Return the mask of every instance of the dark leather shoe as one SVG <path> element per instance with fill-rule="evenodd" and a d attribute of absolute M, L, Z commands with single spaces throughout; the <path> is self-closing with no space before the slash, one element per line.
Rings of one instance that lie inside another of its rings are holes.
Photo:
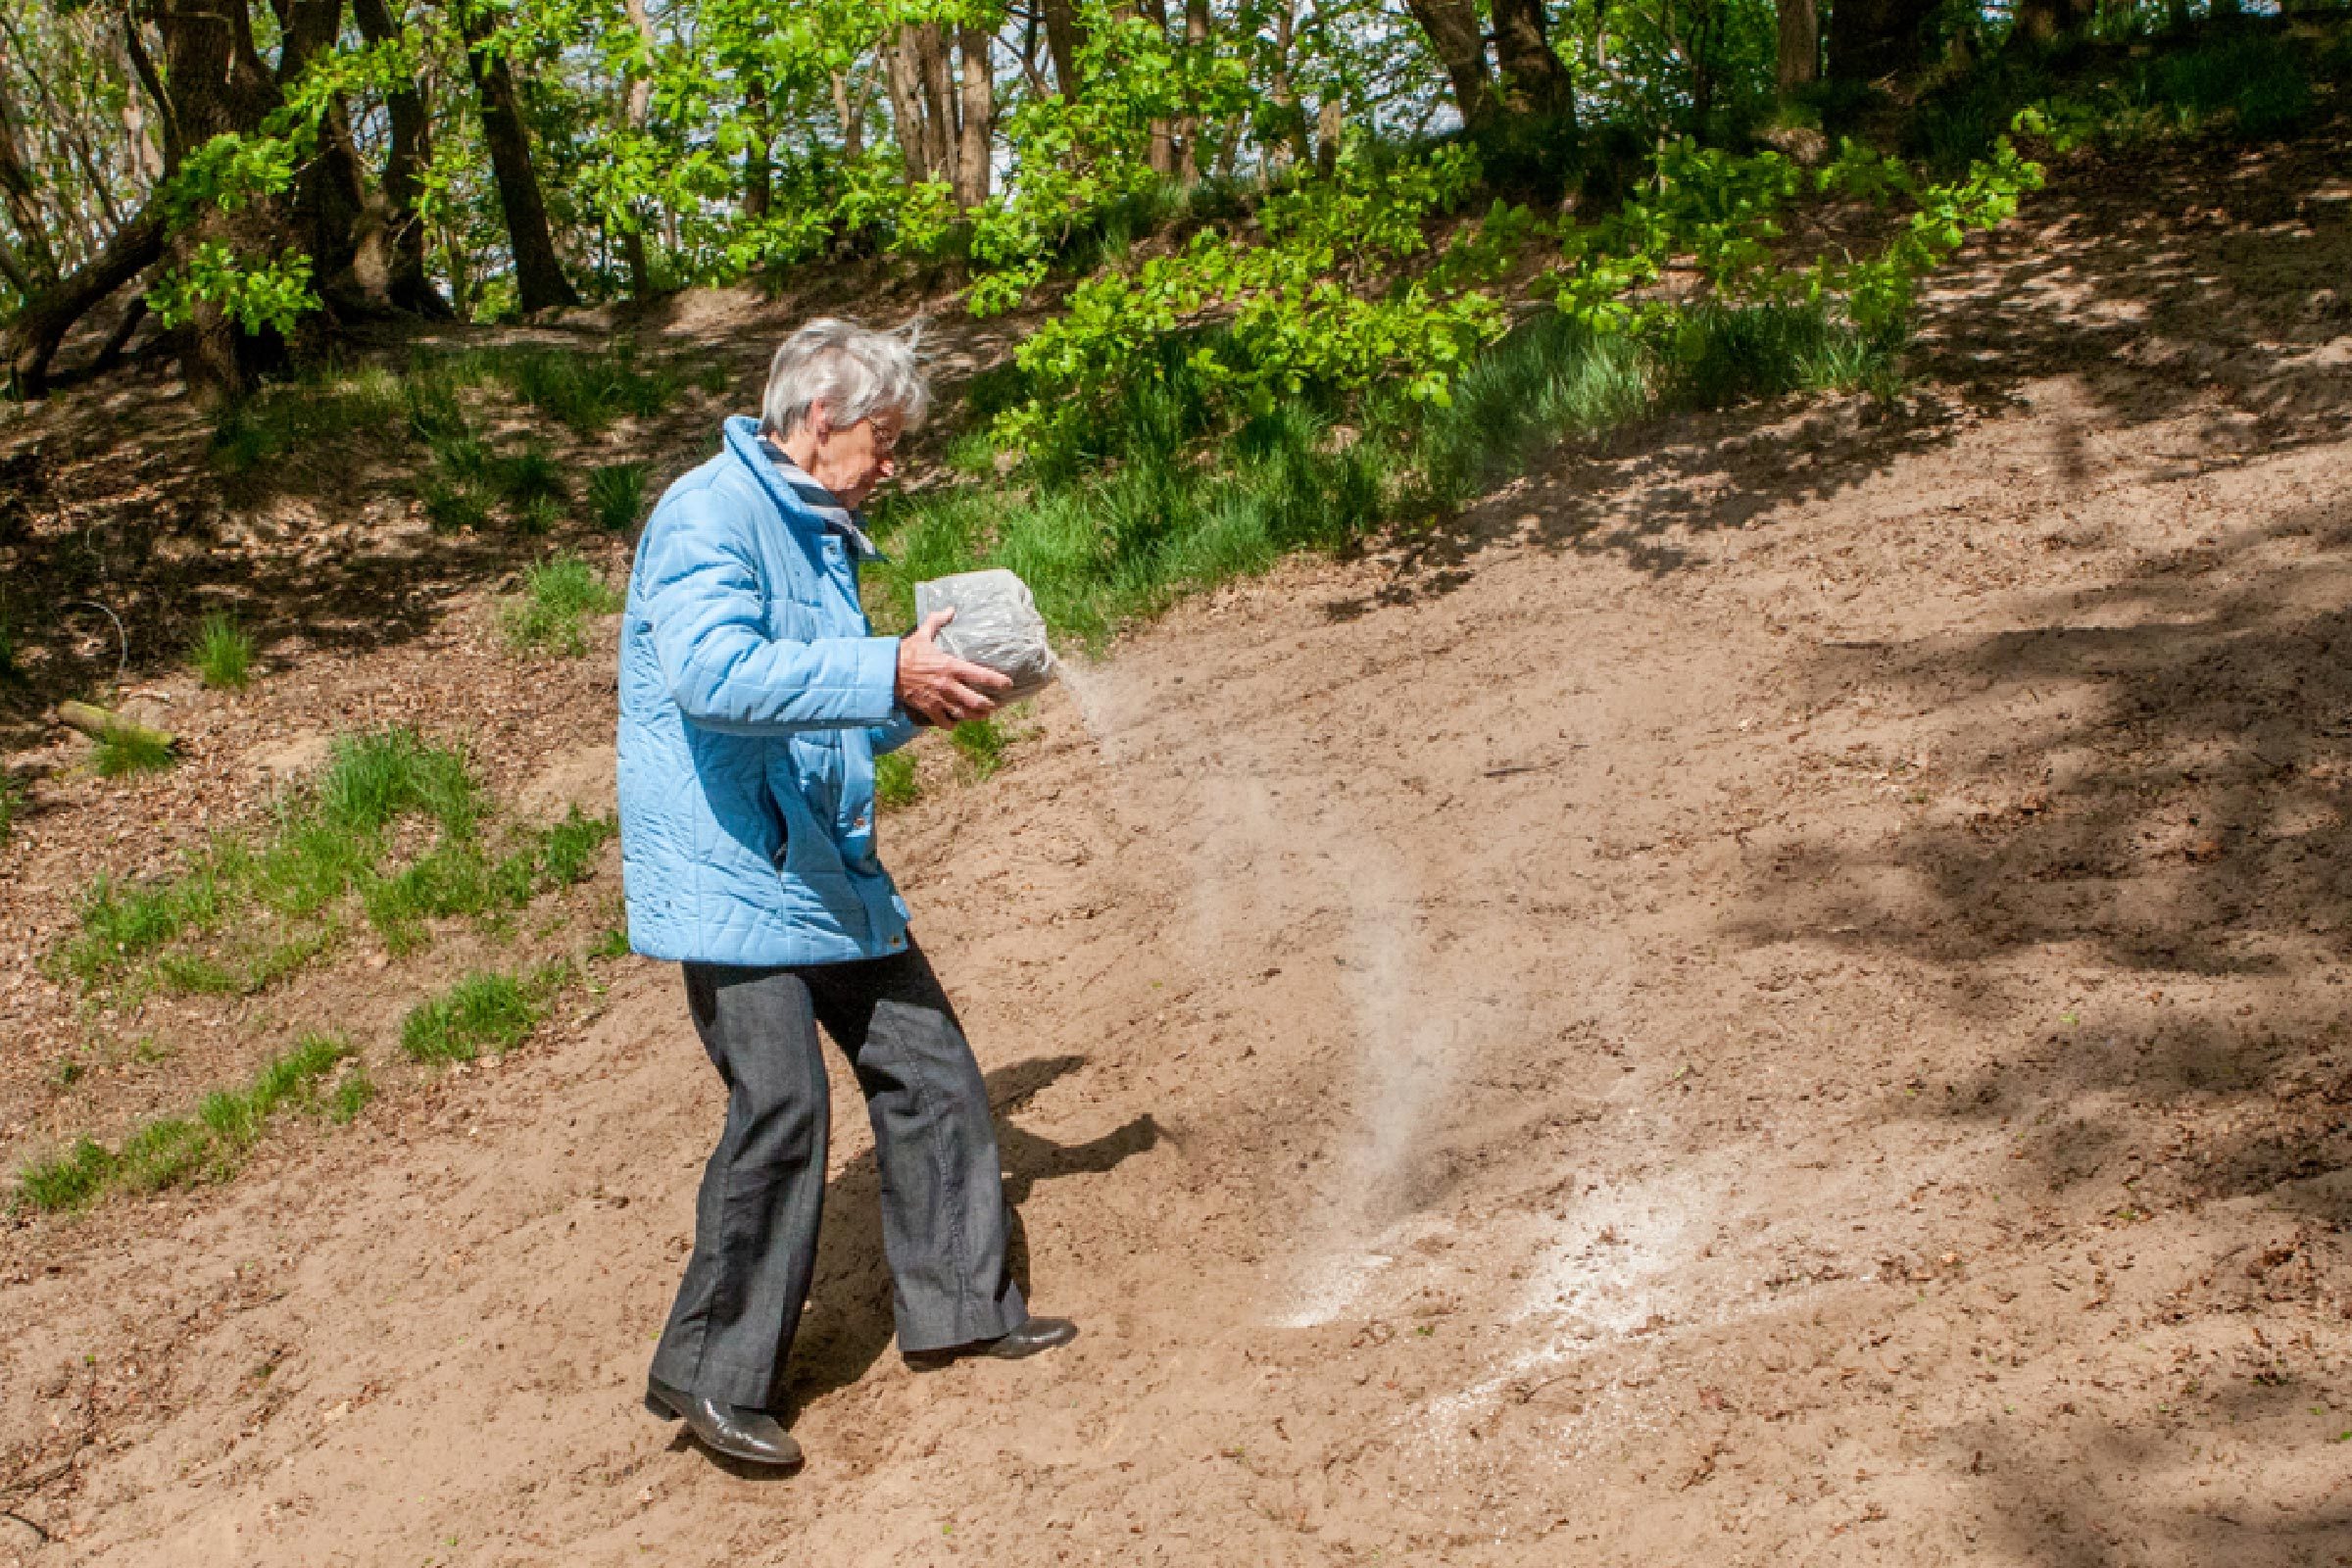
<path fill-rule="evenodd" d="M 800 1465 L 805 1457 L 799 1445 L 769 1413 L 700 1396 L 649 1378 L 645 1402 L 648 1411 L 664 1419 L 683 1419 L 697 1440 L 715 1453 L 749 1463 L 788 1468 Z"/>
<path fill-rule="evenodd" d="M 1008 1334 L 992 1339 L 972 1342 L 964 1346 L 909 1353 L 904 1358 L 917 1370 L 931 1370 L 948 1365 L 958 1358 L 982 1356 L 1005 1360 L 1021 1359 L 1068 1344 L 1078 1336 L 1077 1325 L 1069 1319 L 1032 1315 Z"/>

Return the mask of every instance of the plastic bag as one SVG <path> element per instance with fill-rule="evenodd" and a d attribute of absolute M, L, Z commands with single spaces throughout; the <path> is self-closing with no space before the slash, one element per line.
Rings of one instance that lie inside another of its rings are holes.
<path fill-rule="evenodd" d="M 1047 641 L 1047 628 L 1028 586 L 1012 571 L 999 568 L 957 574 L 918 583 L 914 593 L 918 623 L 942 609 L 955 609 L 955 618 L 937 634 L 936 645 L 954 657 L 986 666 L 1013 679 L 1011 689 L 992 695 L 1001 706 L 1033 696 L 1054 680 L 1059 668 Z"/>

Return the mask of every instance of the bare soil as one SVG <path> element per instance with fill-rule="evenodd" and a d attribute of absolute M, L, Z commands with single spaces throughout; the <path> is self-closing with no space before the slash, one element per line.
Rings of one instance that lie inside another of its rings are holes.
<path fill-rule="evenodd" d="M 2352 1049 L 2344 1023 L 2352 763 L 2352 189 L 2322 147 L 2076 172 L 1964 260 L 1931 299 L 1914 396 L 1690 417 L 1558 459 L 1446 528 L 1196 600 L 1039 703 L 1005 771 L 981 788 L 939 788 L 893 823 L 891 855 L 990 1076 L 1033 1301 L 1083 1322 L 1078 1344 L 1036 1361 L 911 1372 L 892 1352 L 870 1146 L 844 1076 L 828 1223 L 795 1385 L 806 1472 L 768 1480 L 713 1464 L 637 1407 L 721 1102 L 667 969 L 624 960 L 593 1005 L 499 1062 L 403 1086 L 346 1130 L 292 1126 L 233 1184 L 19 1224 L 1 1237 L 0 1547 L 32 1564 L 1449 1563 L 2331 1564 L 2352 1561 Z M 513 792 L 609 732 L 608 687 L 566 672 L 498 765 Z M 360 683 L 433 661 L 422 645 L 316 663 Z M 385 709 L 456 701 L 422 673 L 379 688 Z M 391 998 L 352 991 L 352 1027 L 389 1027 Z"/>

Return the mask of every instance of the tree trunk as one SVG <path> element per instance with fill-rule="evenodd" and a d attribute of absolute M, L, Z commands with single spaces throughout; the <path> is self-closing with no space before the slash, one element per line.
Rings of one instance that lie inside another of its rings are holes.
<path fill-rule="evenodd" d="M 625 261 L 630 274 L 631 297 L 642 304 L 653 296 L 654 285 L 643 233 L 643 212 L 632 211 L 622 231 Z M 624 102 L 624 125 L 631 137 L 642 137 L 650 122 L 653 86 L 650 74 L 632 70 L 626 87 Z M 650 54 L 658 41 L 644 0 L 623 0 L 624 14 Z"/>
<path fill-rule="evenodd" d="M 1485 45 L 1474 0 L 1407 0 L 1408 8 L 1424 31 L 1448 77 L 1455 103 L 1466 126 L 1479 129 L 1492 118 L 1494 106 Z"/>
<path fill-rule="evenodd" d="M 1188 188 L 1197 183 L 1206 171 L 1206 163 L 1201 154 L 1204 124 L 1197 93 L 1188 93 L 1187 110 L 1178 122 L 1179 151 L 1177 172 L 1180 182 Z M 1187 56 L 1197 58 L 1205 56 L 1209 46 L 1211 19 L 1208 0 L 1185 0 L 1185 47 Z"/>
<path fill-rule="evenodd" d="M 1056 87 L 1060 96 L 1067 99 L 1076 97 L 1081 88 L 1076 58 L 1085 36 L 1073 0 L 1039 0 L 1047 38 L 1048 51 L 1053 63 Z"/>
<path fill-rule="evenodd" d="M 831 75 L 832 98 L 840 133 L 844 163 L 853 166 L 863 160 L 864 95 L 852 96 L 850 76 L 847 72 L 834 72 Z"/>
<path fill-rule="evenodd" d="M 968 211 L 984 204 L 990 193 L 994 118 L 993 68 L 990 55 L 991 33 L 981 27 L 967 26 L 960 29 L 961 82 L 959 139 L 955 195 L 959 209 Z"/>
<path fill-rule="evenodd" d="M 524 314 L 581 303 L 558 258 L 514 78 L 504 53 L 489 47 L 491 33 L 475 0 L 453 0 L 466 45 L 468 69 L 477 89 L 480 118 L 510 239 L 514 266 L 519 307 Z"/>
<path fill-rule="evenodd" d="M 912 26 L 903 26 L 886 51 L 886 78 L 897 138 L 900 145 L 907 184 L 920 184 L 930 176 L 926 159 L 927 140 L 920 63 Z"/>
<path fill-rule="evenodd" d="M 1164 118 L 1156 118 L 1150 122 L 1147 161 L 1153 172 L 1163 178 L 1172 176 L 1175 170 L 1175 139 L 1173 122 Z M 1169 33 L 1169 17 L 1165 0 L 1145 0 L 1148 16 L 1155 27 L 1159 38 L 1164 41 Z"/>
<path fill-rule="evenodd" d="M 426 265 L 425 226 L 416 209 L 422 173 L 431 161 L 431 121 L 422 81 L 414 88 L 401 88 L 386 94 L 390 135 L 379 192 L 371 200 L 370 242 L 380 256 L 385 291 L 395 306 L 429 318 L 446 318 L 452 311 L 429 280 Z M 399 35 L 401 29 L 385 0 L 353 0 L 354 18 L 368 44 L 386 43 Z M 364 258 L 370 247 L 363 244 Z"/>
<path fill-rule="evenodd" d="M 159 204 L 151 203 L 97 256 L 64 279 L 28 298 L 0 332 L 0 354 L 4 354 L 6 370 L 20 396 L 32 399 L 45 393 L 49 368 L 59 344 L 77 320 L 165 255 L 165 228 Z"/>
<path fill-rule="evenodd" d="M 1818 80 L 1820 42 L 1818 0 L 1778 0 L 1777 88 L 1783 98 Z"/>
<path fill-rule="evenodd" d="M 19 117 L 7 91 L 6 75 L 0 75 L 0 196 L 20 238 L 23 270 L 33 287 L 45 286 L 59 278 L 58 261 L 50 246 L 45 220 L 31 175 L 24 163 L 18 141 Z"/>
<path fill-rule="evenodd" d="M 1832 7 L 1827 40 L 1828 75 L 1837 80 L 1863 82 L 1909 74 L 1923 63 L 1923 26 L 1933 8 L 1932 0 L 1840 0 Z"/>
<path fill-rule="evenodd" d="M 921 88 L 925 111 L 925 147 L 928 177 L 954 186 L 957 156 L 956 98 L 948 35 L 942 23 L 927 23 L 916 28 Z"/>
<path fill-rule="evenodd" d="M 1274 11 L 1275 43 L 1269 95 L 1277 108 L 1281 139 L 1268 152 L 1268 163 L 1278 171 L 1295 159 L 1301 163 L 1311 160 L 1304 115 L 1299 105 L 1291 66 L 1296 23 L 1293 0 L 1275 0 Z"/>
<path fill-rule="evenodd" d="M 1548 42 L 1544 0 L 1492 0 L 1496 55 L 1505 102 L 1513 112 L 1549 120 L 1575 121 L 1574 87 L 1568 71 Z"/>
<path fill-rule="evenodd" d="M 256 50 L 245 0 L 151 0 L 150 14 L 163 42 L 163 73 L 175 141 L 180 148 L 201 147 L 218 134 L 251 135 L 282 101 L 276 83 Z M 244 335 L 217 305 L 200 301 L 178 333 L 178 355 L 186 384 L 199 404 L 217 403 L 243 393 L 257 370 L 283 346 Z M 165 259 L 184 265 L 206 241 L 220 241 L 244 252 L 275 256 L 297 237 L 280 201 L 252 201 L 233 214 L 215 208 L 168 236 Z"/>
<path fill-rule="evenodd" d="M 746 217 L 757 219 L 766 216 L 771 209 L 773 196 L 771 144 L 772 128 L 768 116 L 766 84 L 755 77 L 746 84 L 744 99 L 744 118 L 750 128 L 750 141 L 747 147 L 742 211 Z"/>

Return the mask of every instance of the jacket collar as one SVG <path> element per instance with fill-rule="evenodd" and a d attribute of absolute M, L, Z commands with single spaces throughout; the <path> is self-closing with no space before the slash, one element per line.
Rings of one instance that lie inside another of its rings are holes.
<path fill-rule="evenodd" d="M 841 507 L 836 499 L 794 465 L 772 452 L 761 434 L 758 419 L 739 416 L 724 420 L 724 438 L 729 453 L 750 469 L 788 520 L 799 530 L 820 536 L 829 531 L 843 536 L 858 560 L 872 562 L 884 559 L 860 525 L 859 514 Z"/>

